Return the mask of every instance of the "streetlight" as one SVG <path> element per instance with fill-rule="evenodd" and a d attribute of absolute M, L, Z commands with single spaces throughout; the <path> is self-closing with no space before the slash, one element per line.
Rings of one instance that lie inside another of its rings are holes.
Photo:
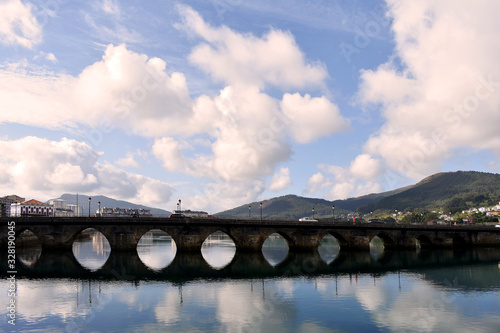
<path fill-rule="evenodd" d="M 333 204 L 332 206 L 332 222 L 335 222 L 334 213 L 335 206 Z"/>
<path fill-rule="evenodd" d="M 250 219 L 251 217 L 251 206 L 249 205 L 248 207 L 249 211 L 249 215 L 248 215 Z"/>
<path fill-rule="evenodd" d="M 370 219 L 373 219 L 373 213 L 371 210 L 370 215 Z"/>
<path fill-rule="evenodd" d="M 88 217 L 90 217 L 90 209 L 91 201 L 91 197 L 88 198 L 89 202 L 89 206 L 88 209 L 89 209 L 88 213 Z"/>
<path fill-rule="evenodd" d="M 98 205 L 99 216 L 100 218 L 102 214 L 101 213 L 101 203 L 99 200 Z"/>
<path fill-rule="evenodd" d="M 395 217 L 396 223 L 398 223 L 398 219 L 397 214 L 398 214 L 398 210 L 396 208 L 395 213 Z"/>
<path fill-rule="evenodd" d="M 312 209 L 312 217 L 314 220 L 314 206 Z"/>
<path fill-rule="evenodd" d="M 260 220 L 262 223 L 262 202 L 260 202 Z"/>
<path fill-rule="evenodd" d="M 179 208 L 180 212 L 178 213 L 182 213 L 181 203 L 181 199 L 179 199 Z"/>

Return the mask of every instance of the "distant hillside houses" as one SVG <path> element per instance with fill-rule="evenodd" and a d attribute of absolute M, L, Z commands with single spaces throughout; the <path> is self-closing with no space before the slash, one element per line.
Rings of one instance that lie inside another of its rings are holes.
<path fill-rule="evenodd" d="M 471 208 L 472 209 L 462 211 L 463 214 L 482 213 L 486 215 L 487 216 L 500 216 L 500 201 L 499 204 L 494 206 L 489 207 Z"/>

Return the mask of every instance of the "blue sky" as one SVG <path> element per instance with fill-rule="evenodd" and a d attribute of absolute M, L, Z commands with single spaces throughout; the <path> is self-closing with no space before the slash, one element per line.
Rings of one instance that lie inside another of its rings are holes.
<path fill-rule="evenodd" d="M 468 1 L 257 1 L 227 0 L 199 1 L 131 1 L 103 0 L 87 1 L 45 0 L 36 1 L 0 0 L 0 195 L 14 194 L 43 201 L 67 193 L 99 194 L 171 210 L 180 198 L 184 207 L 215 212 L 253 201 L 291 193 L 334 200 L 394 189 L 441 171 L 474 170 L 499 173 L 500 167 L 500 62 L 500 24 L 495 16 L 500 5 L 489 1 L 471 6 Z"/>

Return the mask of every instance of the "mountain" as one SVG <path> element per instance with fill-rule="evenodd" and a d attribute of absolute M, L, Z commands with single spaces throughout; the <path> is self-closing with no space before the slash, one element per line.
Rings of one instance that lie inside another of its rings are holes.
<path fill-rule="evenodd" d="M 83 216 L 88 216 L 89 202 L 88 198 L 91 197 L 90 211 L 92 216 L 99 208 L 98 202 L 101 202 L 101 206 L 102 208 L 106 207 L 111 208 L 117 207 L 122 208 L 145 209 L 149 209 L 152 215 L 156 217 L 162 217 L 169 216 L 171 212 L 161 209 L 148 207 L 143 205 L 134 204 L 126 201 L 118 200 L 104 196 L 90 196 L 82 194 L 78 194 L 78 205 L 81 207 Z M 77 204 L 77 195 L 67 193 L 56 199 L 61 199 L 67 201 L 68 204 Z"/>
<path fill-rule="evenodd" d="M 471 171 L 459 171 L 453 172 L 439 173 L 428 177 L 416 184 L 390 191 L 341 200 L 330 201 L 316 198 L 309 198 L 292 195 L 287 195 L 262 201 L 262 211 L 263 219 L 275 219 L 294 220 L 307 216 L 312 216 L 312 208 L 316 218 L 323 218 L 327 219 L 332 217 L 332 205 L 335 205 L 335 217 L 355 211 L 365 214 L 379 210 L 391 211 L 420 210 L 438 210 L 456 212 L 468 207 L 472 204 L 478 206 L 489 206 L 497 204 L 500 200 L 500 174 L 496 174 Z M 254 202 L 215 214 L 221 217 L 248 218 L 250 205 L 252 218 L 260 218 L 260 202 Z"/>
<path fill-rule="evenodd" d="M 332 205 L 335 205 L 335 216 L 338 217 L 343 214 L 347 214 L 353 212 L 360 206 L 376 202 L 386 197 L 398 193 L 407 188 L 404 188 L 382 193 L 366 195 L 361 197 L 342 200 L 329 201 L 323 199 L 302 197 L 295 195 L 288 195 L 277 197 L 262 201 L 262 211 L 263 219 L 272 219 L 295 220 L 307 216 L 312 217 L 312 210 L 314 207 L 314 217 L 327 219 L 332 217 Z M 251 217 L 256 218 L 260 218 L 260 202 L 254 202 L 215 214 L 220 217 L 231 218 L 240 218 L 244 219 L 249 217 L 249 211 L 248 207 L 251 206 Z"/>
<path fill-rule="evenodd" d="M 489 206 L 497 204 L 500 199 L 500 174 L 489 173 L 470 171 L 458 171 L 456 172 L 449 172 L 439 173 L 426 178 L 405 190 L 393 195 L 384 198 L 377 202 L 373 202 L 369 204 L 360 206 L 357 210 L 361 213 L 366 213 L 377 210 L 392 210 L 396 209 L 400 211 L 420 209 L 425 210 L 441 210 L 445 212 L 449 211 L 453 213 L 463 210 L 471 205 L 478 206 Z"/>

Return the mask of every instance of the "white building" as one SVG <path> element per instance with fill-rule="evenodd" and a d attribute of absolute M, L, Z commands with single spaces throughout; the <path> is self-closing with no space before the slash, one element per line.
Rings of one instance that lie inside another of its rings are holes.
<path fill-rule="evenodd" d="M 19 203 L 25 201 L 25 198 L 22 198 L 16 195 L 10 195 L 8 196 L 0 197 L 0 217 L 8 217 L 10 216 L 11 208 L 11 204 L 15 203 Z"/>
<path fill-rule="evenodd" d="M 11 209 L 9 214 L 13 217 L 28 216 L 53 216 L 54 212 L 52 205 L 50 205 L 33 199 L 28 201 L 24 201 L 20 203 L 14 203 L 10 205 Z"/>
<path fill-rule="evenodd" d="M 79 206 L 70 204 L 67 204 L 66 200 L 60 199 L 55 199 L 48 202 L 54 207 L 54 216 L 59 217 L 75 217 L 80 216 L 80 213 Z"/>
<path fill-rule="evenodd" d="M 187 217 L 189 217 L 204 218 L 209 217 L 209 215 L 207 212 L 203 211 L 199 211 L 183 210 L 174 210 L 173 213 L 176 214 L 182 214 Z"/>

